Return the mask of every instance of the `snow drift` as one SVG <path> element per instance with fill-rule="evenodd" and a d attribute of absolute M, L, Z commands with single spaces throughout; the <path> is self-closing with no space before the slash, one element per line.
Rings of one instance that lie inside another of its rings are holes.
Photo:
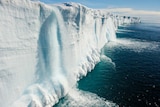
<path fill-rule="evenodd" d="M 80 78 L 86 75 L 88 71 L 90 71 L 94 68 L 95 64 L 99 62 L 100 58 L 100 51 L 104 44 L 110 41 L 116 41 L 116 35 L 115 33 L 118 26 L 125 23 L 135 23 L 140 22 L 138 18 L 125 17 L 115 16 L 109 13 L 104 10 L 96 10 L 88 8 L 79 4 L 71 3 L 66 3 L 59 5 L 46 5 L 39 2 L 35 2 L 27 0 L 0 0 L 0 15 L 1 13 L 0 22 L 0 105 L 3 107 L 50 107 L 58 102 L 59 99 L 66 95 L 69 90 L 73 87 Z"/>

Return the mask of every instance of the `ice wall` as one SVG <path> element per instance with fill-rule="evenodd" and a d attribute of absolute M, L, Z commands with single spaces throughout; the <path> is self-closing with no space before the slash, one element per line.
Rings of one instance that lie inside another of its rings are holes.
<path fill-rule="evenodd" d="M 1 107 L 50 107 L 58 102 L 59 98 L 65 96 L 69 90 L 71 88 L 75 85 L 76 81 L 87 74 L 87 72 L 94 68 L 95 64 L 99 62 L 100 52 L 101 48 L 109 41 L 115 41 L 116 37 L 115 33 L 117 26 L 124 23 L 124 19 L 122 17 L 120 21 L 120 19 L 107 12 L 103 10 L 98 10 L 90 9 L 86 7 L 79 4 L 71 3 L 66 3 L 59 5 L 55 5 L 49 6 L 39 2 L 32 2 L 28 0 L 0 0 L 0 69 L 0 103 Z"/>

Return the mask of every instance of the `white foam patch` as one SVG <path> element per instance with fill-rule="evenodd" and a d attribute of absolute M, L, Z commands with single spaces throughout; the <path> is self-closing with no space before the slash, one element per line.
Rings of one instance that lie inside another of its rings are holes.
<path fill-rule="evenodd" d="M 106 45 L 107 47 L 112 48 L 116 46 L 117 48 L 117 46 L 122 49 L 128 49 L 135 52 L 140 52 L 151 51 L 155 50 L 153 51 L 157 50 L 158 51 L 157 49 L 159 48 L 160 44 L 159 42 L 156 42 L 152 41 L 154 42 L 142 41 L 135 39 L 117 39 L 117 41 L 115 42 L 111 42 Z"/>
<path fill-rule="evenodd" d="M 134 32 L 136 31 L 130 30 L 122 29 L 118 29 L 117 32 L 118 33 L 130 32 Z"/>
<path fill-rule="evenodd" d="M 106 100 L 105 99 L 100 97 L 97 95 L 90 92 L 80 90 L 76 89 L 72 89 L 68 94 L 57 106 L 60 107 L 117 107 L 119 106 L 114 103 L 110 101 Z"/>
<path fill-rule="evenodd" d="M 115 64 L 112 60 L 112 59 L 107 56 L 103 55 L 101 55 L 100 58 L 101 62 L 110 63 L 114 66 L 115 69 L 116 66 Z"/>

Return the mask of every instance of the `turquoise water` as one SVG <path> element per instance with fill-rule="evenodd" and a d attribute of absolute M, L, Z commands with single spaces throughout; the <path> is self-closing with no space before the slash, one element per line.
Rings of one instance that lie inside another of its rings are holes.
<path fill-rule="evenodd" d="M 145 107 L 149 106 L 154 107 L 160 107 L 160 26 L 156 25 L 142 23 L 140 24 L 131 25 L 123 26 L 119 27 L 117 34 L 117 42 L 111 42 L 105 45 L 102 51 L 103 57 L 101 58 L 101 62 L 97 64 L 94 70 L 90 73 L 84 79 L 80 80 L 78 85 L 79 89 L 95 93 L 100 96 L 108 100 L 112 101 L 120 106 L 129 107 Z"/>
<path fill-rule="evenodd" d="M 88 73 L 86 77 L 85 77 L 79 81 L 76 88 L 70 91 L 68 95 L 60 100 L 58 104 L 54 107 L 113 107 L 117 106 L 124 107 L 160 107 L 160 26 L 155 24 L 140 23 L 142 24 L 135 24 L 131 25 L 121 26 L 117 32 L 117 42 L 110 42 L 106 44 L 102 50 L 101 61 L 97 64 L 92 72 Z"/>

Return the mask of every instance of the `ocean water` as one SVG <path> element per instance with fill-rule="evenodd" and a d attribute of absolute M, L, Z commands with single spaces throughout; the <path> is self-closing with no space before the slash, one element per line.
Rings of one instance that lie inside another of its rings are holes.
<path fill-rule="evenodd" d="M 135 24 L 120 26 L 117 32 L 117 42 L 110 42 L 106 44 L 102 50 L 101 61 L 97 64 L 92 72 L 88 73 L 86 77 L 85 77 L 79 81 L 76 88 L 70 91 L 68 95 L 60 100 L 58 104 L 54 107 L 118 107 L 116 106 L 125 107 L 160 107 L 160 25 L 156 24 L 146 23 L 142 23 L 138 24 Z"/>
<path fill-rule="evenodd" d="M 97 94 L 97 95 L 106 99 L 112 101 L 121 107 L 123 106 L 126 107 L 160 107 L 160 26 L 157 24 L 142 23 L 138 24 L 127 25 L 119 27 L 117 34 L 117 42 L 111 42 L 105 45 L 105 46 L 102 50 L 101 62 L 97 64 L 94 70 L 90 73 L 86 77 L 79 81 L 78 86 L 79 89 L 91 92 Z"/>

